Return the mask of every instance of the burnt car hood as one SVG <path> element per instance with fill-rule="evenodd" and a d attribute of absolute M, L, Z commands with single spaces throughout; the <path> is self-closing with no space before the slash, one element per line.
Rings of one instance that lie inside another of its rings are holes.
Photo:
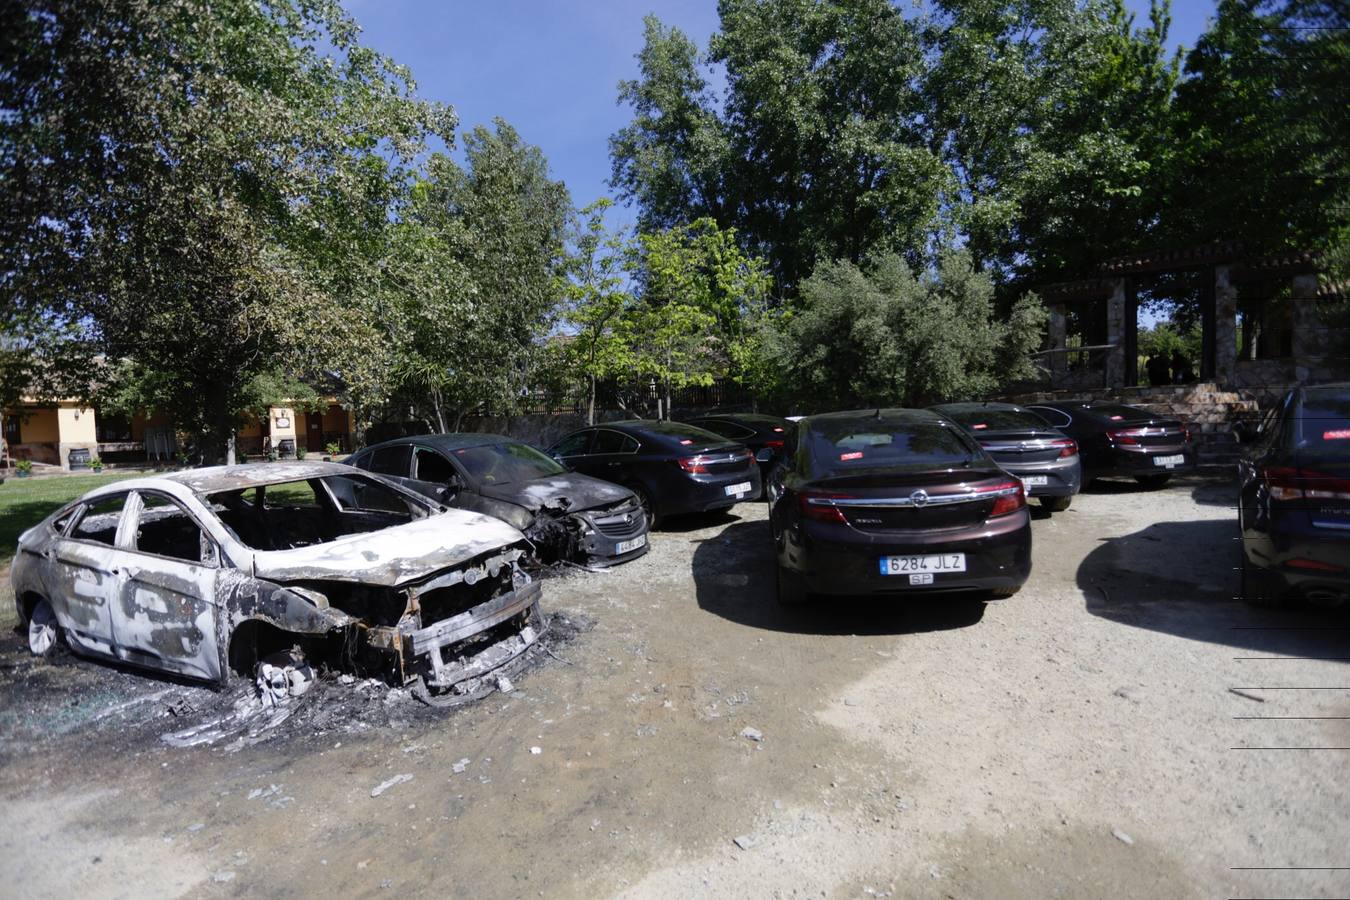
<path fill-rule="evenodd" d="M 630 489 L 580 473 L 570 472 L 553 476 L 515 483 L 481 485 L 481 495 L 521 506 L 535 513 L 546 507 L 557 507 L 563 499 L 567 501 L 566 508 L 570 513 L 613 505 L 634 496 Z"/>
<path fill-rule="evenodd" d="M 348 535 L 326 543 L 280 551 L 254 551 L 255 576 L 280 582 L 330 580 L 391 587 L 401 587 L 483 554 L 525 540 L 520 532 L 501 520 L 477 513 L 453 509 L 443 513 L 377 531 Z"/>

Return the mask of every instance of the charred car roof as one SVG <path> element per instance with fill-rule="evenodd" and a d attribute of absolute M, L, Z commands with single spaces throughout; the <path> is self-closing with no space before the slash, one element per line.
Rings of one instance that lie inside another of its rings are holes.
<path fill-rule="evenodd" d="M 372 445 L 367 449 L 408 444 L 422 444 L 446 451 L 451 451 L 475 447 L 507 443 L 527 443 L 504 435 L 485 433 L 447 433 L 441 434 L 414 435 L 396 438 Z"/>

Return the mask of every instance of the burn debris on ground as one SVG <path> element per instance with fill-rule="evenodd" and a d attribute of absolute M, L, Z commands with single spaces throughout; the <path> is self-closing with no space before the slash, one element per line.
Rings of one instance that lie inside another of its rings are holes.
<path fill-rule="evenodd" d="M 136 750 L 153 746 L 208 747 L 229 752 L 264 742 L 298 740 L 322 734 L 354 734 L 400 729 L 445 718 L 447 711 L 418 701 L 409 690 L 331 670 L 315 671 L 309 689 L 280 703 L 265 703 L 255 685 L 245 682 L 229 692 L 79 658 L 61 647 L 47 660 L 30 656 L 25 636 L 16 631 L 0 635 L 0 759 L 23 753 L 33 746 L 67 738 L 117 744 Z M 595 624 L 588 617 L 567 610 L 551 614 L 548 629 L 532 648 L 507 667 L 493 671 L 486 694 L 496 690 L 500 678 L 506 678 L 517 692 L 528 689 L 528 675 L 535 669 L 566 661 L 565 647 Z"/>

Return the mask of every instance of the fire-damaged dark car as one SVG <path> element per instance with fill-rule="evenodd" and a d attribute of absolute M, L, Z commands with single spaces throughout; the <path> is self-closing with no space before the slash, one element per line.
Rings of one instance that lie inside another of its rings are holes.
<path fill-rule="evenodd" d="M 234 674 L 251 676 L 278 652 L 410 686 L 426 699 L 452 698 L 524 652 L 543 633 L 539 584 L 517 565 L 528 546 L 521 532 L 498 519 L 442 506 L 374 476 L 333 463 L 273 463 L 200 469 L 104 485 L 69 503 L 20 536 L 11 576 L 20 620 L 28 629 L 30 650 L 43 656 L 61 639 L 82 654 L 223 684 Z"/>
<path fill-rule="evenodd" d="M 439 502 L 499 518 L 522 531 L 531 542 L 541 563 L 568 561 L 599 567 L 625 562 L 645 554 L 648 546 L 648 519 L 633 492 L 627 488 L 570 470 L 530 445 L 494 434 L 460 433 L 399 438 L 364 449 L 348 461 L 352 465 L 380 474 Z"/>
<path fill-rule="evenodd" d="M 768 486 L 770 529 L 776 549 L 779 602 L 795 605 L 813 595 L 895 595 L 949 591 L 981 591 L 997 596 L 1011 595 L 1028 579 L 1031 566 L 1031 530 L 1023 484 L 1003 470 L 959 424 L 928 410 L 882 409 L 823 414 L 800 420 L 789 435 L 787 455 Z"/>

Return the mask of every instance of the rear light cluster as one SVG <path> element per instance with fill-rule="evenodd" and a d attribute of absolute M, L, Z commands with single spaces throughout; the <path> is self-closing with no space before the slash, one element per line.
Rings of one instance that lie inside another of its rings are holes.
<path fill-rule="evenodd" d="M 1025 488 L 1020 481 L 1014 482 L 1009 481 L 990 488 L 984 492 L 997 494 L 993 508 L 990 513 L 990 518 L 998 517 L 1014 513 L 1026 506 Z"/>
<path fill-rule="evenodd" d="M 774 440 L 765 440 L 763 446 L 776 452 L 781 451 L 785 445 L 785 441 L 780 439 Z"/>
<path fill-rule="evenodd" d="M 853 499 L 852 495 L 821 492 L 806 491 L 798 494 L 798 505 L 801 515 L 805 518 L 819 521 L 843 524 L 848 524 L 847 520 L 839 507 L 832 505 L 829 501 L 837 499 Z"/>
<path fill-rule="evenodd" d="M 1059 448 L 1059 458 L 1066 458 L 1075 456 L 1079 453 L 1077 443 L 1072 439 L 1058 439 L 1050 442 L 1051 447 Z"/>
<path fill-rule="evenodd" d="M 1136 446 L 1140 443 L 1138 439 L 1148 434 L 1148 428 L 1135 428 L 1133 429 L 1114 430 L 1107 432 L 1107 437 L 1116 444 L 1130 446 Z"/>
<path fill-rule="evenodd" d="M 714 464 L 753 460 L 754 456 L 747 448 L 725 456 L 712 456 L 701 454 L 689 457 L 678 458 L 676 461 L 682 470 L 691 474 L 703 474 L 711 472 L 711 468 Z"/>
<path fill-rule="evenodd" d="M 1302 470 L 1292 467 L 1270 467 L 1264 473 L 1271 499 L 1278 501 L 1286 501 L 1304 499 L 1324 500 L 1329 499 L 1350 500 L 1350 480 L 1308 470 Z"/>
<path fill-rule="evenodd" d="M 976 501 L 993 497 L 995 503 L 989 514 L 989 519 L 1012 514 L 1027 506 L 1024 485 L 1019 481 L 1006 481 L 993 485 L 979 488 L 961 496 L 962 500 Z M 854 495 L 816 491 L 803 491 L 797 495 L 798 508 L 803 518 L 841 524 L 849 524 L 841 507 L 834 505 L 833 501 L 861 499 Z M 934 495 L 933 499 L 940 503 L 949 495 Z"/>

